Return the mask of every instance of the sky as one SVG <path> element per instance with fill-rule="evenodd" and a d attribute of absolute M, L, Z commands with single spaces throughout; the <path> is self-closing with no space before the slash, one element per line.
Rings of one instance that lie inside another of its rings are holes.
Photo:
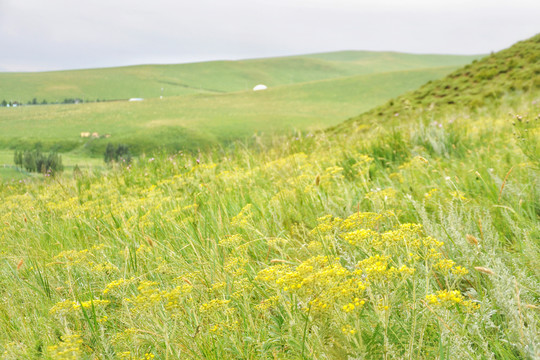
<path fill-rule="evenodd" d="M 283 0 L 95 0 L 85 1 L 63 0 L 0 0 L 0 71 L 43 71 L 118 66 L 141 64 L 159 64 L 269 57 L 344 50 L 396 51 L 414 53 L 459 54 L 482 54 L 500 50 L 540 32 L 540 0 L 515 0 L 511 1 L 487 0 Z"/>

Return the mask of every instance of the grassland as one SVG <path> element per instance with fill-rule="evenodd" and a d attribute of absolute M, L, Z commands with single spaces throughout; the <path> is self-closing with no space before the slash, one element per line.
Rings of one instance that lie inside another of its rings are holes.
<path fill-rule="evenodd" d="M 90 359 L 94 357 L 138 359 L 204 359 L 345 359 L 349 357 L 429 359 L 471 358 L 532 359 L 538 354 L 538 225 L 539 202 L 538 163 L 531 163 L 512 139 L 512 126 L 506 114 L 517 109 L 503 105 L 495 117 L 473 114 L 466 120 L 438 118 L 442 128 L 425 118 L 391 130 L 373 129 L 336 139 L 320 136 L 276 139 L 274 146 L 215 153 L 143 158 L 128 169 L 98 174 L 86 171 L 82 176 L 2 186 L 0 214 L 2 222 L 0 341 L 4 358 Z M 531 111 L 539 111 L 529 97 L 509 101 Z"/>
<path fill-rule="evenodd" d="M 379 118 L 383 120 L 391 118 L 396 114 L 407 114 L 427 112 L 434 114 L 448 112 L 459 112 L 461 108 L 472 109 L 479 108 L 488 104 L 494 107 L 503 94 L 521 92 L 525 93 L 540 88 L 540 34 L 531 38 L 520 42 L 509 48 L 485 58 L 480 61 L 476 61 L 457 70 L 440 81 L 429 82 L 417 89 L 361 114 L 336 127 L 348 132 L 355 123 L 359 124 Z"/>
<path fill-rule="evenodd" d="M 160 96 L 176 96 L 200 93 L 224 93 L 250 90 L 257 84 L 263 83 L 271 87 L 352 76 L 440 67 L 459 67 L 481 57 L 478 56 L 422 55 L 382 52 L 350 51 L 300 56 L 236 61 L 220 61 L 173 65 L 151 65 L 96 69 L 33 73 L 0 73 L 0 100 L 26 102 L 36 97 L 40 103 L 44 98 L 47 102 L 60 102 L 66 98 L 78 98 L 88 101 L 126 99 L 135 97 L 156 98 Z"/>
<path fill-rule="evenodd" d="M 540 161 L 540 88 L 519 89 L 510 76 L 505 85 L 518 88 L 480 106 L 450 106 L 431 111 L 404 107 L 400 115 L 360 117 L 331 132 L 274 137 L 201 152 L 141 157 L 130 166 L 101 171 L 86 170 L 75 176 L 38 179 L 0 185 L 0 345 L 4 359 L 392 359 L 536 359 L 540 354 L 539 328 L 540 324 Z M 537 51 L 521 44 L 514 55 Z M 411 94 L 393 101 L 399 105 Z M 446 77 L 432 86 L 450 81 Z"/>
<path fill-rule="evenodd" d="M 147 98 L 143 103 L 129 103 L 125 101 L 94 102 L 75 105 L 28 106 L 13 108 L 0 108 L 0 149 L 33 149 L 38 143 L 44 151 L 56 151 L 64 154 L 70 169 L 76 164 L 93 163 L 102 156 L 107 143 L 127 144 L 135 155 L 160 149 L 168 151 L 195 151 L 218 145 L 225 146 L 235 140 L 248 138 L 255 134 L 292 133 L 296 131 L 315 131 L 336 124 L 430 80 L 440 78 L 461 65 L 479 57 L 474 56 L 420 55 L 406 54 L 350 51 L 292 57 L 170 65 L 152 65 L 39 73 L 0 73 L 0 99 L 27 101 L 35 98 L 39 101 L 57 102 L 67 98 L 80 98 L 87 101 L 123 99 L 134 97 Z M 0 177 L 9 180 L 15 174 L 9 161 L 0 171 Z M 80 139 L 80 133 L 89 131 L 112 137 L 98 139 Z M 250 89 L 261 81 L 271 88 L 264 92 L 255 93 Z"/>
<path fill-rule="evenodd" d="M 68 105 L 32 106 L 13 108 L 0 108 L 0 125 L 4 130 L 0 136 L 0 145 L 6 148 L 28 148 L 39 142 L 47 148 L 57 147 L 61 151 L 79 148 L 88 155 L 101 156 L 108 142 L 129 144 L 133 152 L 139 153 L 162 147 L 171 150 L 193 150 L 248 137 L 256 133 L 263 134 L 320 130 L 377 105 L 427 81 L 439 78 L 450 72 L 454 68 L 439 68 L 356 76 L 275 87 L 262 92 L 245 91 L 221 94 L 200 94 L 149 100 L 141 102 L 111 102 Z M 101 134 L 111 134 L 110 138 L 98 140 L 80 139 L 80 133 L 84 131 L 97 132 Z"/>
<path fill-rule="evenodd" d="M 0 181 L 9 182 L 28 180 L 33 177 L 42 177 L 39 175 L 30 173 L 14 165 L 14 159 L 13 161 L 14 152 L 10 150 L 0 150 Z M 62 154 L 62 162 L 67 176 L 72 176 L 74 167 L 76 166 L 82 169 L 90 171 L 106 170 L 106 165 L 103 161 L 103 158 L 94 158 L 82 155 L 75 152 Z"/>

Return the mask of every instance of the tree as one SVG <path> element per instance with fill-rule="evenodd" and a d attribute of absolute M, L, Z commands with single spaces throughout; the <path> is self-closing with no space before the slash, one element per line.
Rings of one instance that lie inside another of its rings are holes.
<path fill-rule="evenodd" d="M 22 167 L 23 165 L 23 152 L 21 151 L 15 151 L 14 156 L 14 162 L 16 166 Z"/>
<path fill-rule="evenodd" d="M 116 150 L 116 159 L 118 162 L 122 162 L 128 164 L 131 162 L 131 154 L 127 145 L 120 144 Z"/>
<path fill-rule="evenodd" d="M 35 172 L 37 171 L 36 162 L 36 153 L 34 152 L 26 151 L 24 154 L 23 161 L 23 165 L 26 170 L 30 172 Z"/>
<path fill-rule="evenodd" d="M 113 162 L 129 164 L 132 158 L 128 145 L 120 144 L 115 148 L 114 144 L 108 143 L 104 155 L 104 161 L 107 163 Z"/>
<path fill-rule="evenodd" d="M 110 162 L 115 160 L 115 152 L 114 145 L 110 143 L 108 143 L 104 156 L 104 160 L 106 163 L 110 163 Z"/>
<path fill-rule="evenodd" d="M 113 161 L 119 163 L 129 164 L 131 161 L 131 153 L 128 146 L 123 144 L 119 144 L 115 149 L 114 144 L 108 143 L 103 158 L 107 164 Z"/>
<path fill-rule="evenodd" d="M 30 172 L 39 172 L 45 174 L 49 174 L 53 175 L 58 172 L 62 172 L 64 169 L 61 156 L 54 152 L 47 154 L 42 153 L 39 148 L 32 151 L 16 151 L 14 155 L 14 160 L 15 164 L 23 167 Z"/>

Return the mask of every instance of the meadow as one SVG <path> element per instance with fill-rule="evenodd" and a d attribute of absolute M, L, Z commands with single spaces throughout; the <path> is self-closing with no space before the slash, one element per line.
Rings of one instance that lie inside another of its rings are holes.
<path fill-rule="evenodd" d="M 416 105 L 416 90 L 327 131 L 261 137 L 199 152 L 165 152 L 139 156 L 131 165 L 87 170 L 65 176 L 45 177 L 0 184 L 0 356 L 4 359 L 490 359 L 537 359 L 540 355 L 540 227 L 540 86 L 521 83 L 517 74 L 536 62 L 540 35 L 513 48 L 518 65 L 493 77 L 491 84 L 507 79 L 501 96 L 488 97 L 473 107 L 429 93 Z M 473 78 L 500 55 L 495 55 L 425 86 L 444 89 L 468 71 Z M 468 86 L 469 91 L 484 93 L 487 82 Z"/>
<path fill-rule="evenodd" d="M 86 101 L 127 99 L 136 97 L 151 98 L 178 96 L 201 93 L 225 93 L 251 90 L 255 85 L 262 83 L 272 87 L 360 75 L 444 67 L 459 67 L 483 56 L 424 55 L 384 52 L 352 51 L 337 52 L 285 57 L 232 61 L 218 61 L 172 65 L 145 65 L 111 68 L 59 71 L 32 73 L 0 73 L 0 100 L 26 102 L 36 99 L 39 104 L 45 99 L 48 103 L 61 102 L 66 98 L 79 98 Z"/>
<path fill-rule="evenodd" d="M 105 102 L 68 105 L 28 106 L 13 108 L 0 108 L 0 125 L 3 131 L 0 137 L 0 148 L 31 148 L 38 142 L 46 149 L 56 149 L 63 153 L 77 150 L 84 155 L 101 157 L 108 142 L 128 144 L 134 153 L 138 154 L 156 149 L 196 151 L 213 145 L 226 144 L 234 140 L 248 138 L 254 134 L 292 133 L 296 131 L 312 131 L 319 130 L 365 111 L 428 81 L 442 77 L 454 68 L 438 68 L 355 76 L 282 86 L 258 92 L 246 91 L 221 94 L 197 94 L 159 99 L 149 99 L 142 102 Z M 95 139 L 80 139 L 80 133 L 85 131 L 109 134 L 111 138 Z"/>
<path fill-rule="evenodd" d="M 538 159 L 528 159 L 511 135 L 513 128 L 508 112 L 523 115 L 540 111 L 536 95 L 507 100 L 509 105 L 488 111 L 436 119 L 422 118 L 391 130 L 366 125 L 361 131 L 337 137 L 321 135 L 274 139 L 274 143 L 199 154 L 195 156 L 178 154 L 143 158 L 125 169 L 2 185 L 0 215 L 2 223 L 0 338 L 4 358 L 91 359 L 104 358 L 157 359 L 326 359 L 369 358 L 446 359 L 463 358 L 532 359 L 538 355 L 539 195 Z M 538 118 L 528 118 L 528 130 L 538 132 Z"/>
<path fill-rule="evenodd" d="M 30 150 L 39 145 L 44 151 L 55 151 L 63 154 L 69 167 L 93 162 L 102 157 L 108 143 L 128 145 L 134 155 L 150 153 L 158 148 L 167 151 L 181 150 L 194 152 L 214 146 L 225 146 L 235 140 L 250 138 L 254 133 L 267 135 L 319 130 L 365 111 L 430 80 L 437 79 L 480 56 L 422 55 L 386 52 L 345 51 L 339 52 L 286 57 L 233 61 L 219 61 L 173 65 L 147 65 L 112 68 L 46 72 L 38 73 L 0 73 L 0 98 L 8 102 L 50 104 L 37 106 L 0 107 L 0 150 Z M 12 162 L 7 162 L 0 170 L 0 177 L 7 180 L 21 177 L 11 169 Z M 96 132 L 110 137 L 98 139 L 81 139 L 81 132 Z M 261 82 L 270 87 L 267 91 L 255 93 L 250 89 Z M 61 105 L 54 104 L 79 99 L 85 103 Z M 146 99 L 139 103 L 130 103 L 125 100 L 135 97 Z"/>

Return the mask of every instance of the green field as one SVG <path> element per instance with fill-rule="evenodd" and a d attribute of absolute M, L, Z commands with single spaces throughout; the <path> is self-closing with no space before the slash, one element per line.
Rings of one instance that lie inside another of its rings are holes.
<path fill-rule="evenodd" d="M 26 102 L 36 98 L 40 103 L 44 98 L 48 102 L 60 102 L 66 98 L 80 98 L 87 101 L 125 99 L 136 97 L 149 98 L 156 98 L 160 96 L 162 87 L 164 96 L 175 96 L 199 93 L 218 93 L 250 90 L 256 85 L 262 83 L 271 87 L 358 75 L 449 66 L 459 67 L 481 56 L 421 55 L 385 52 L 347 51 L 311 55 L 236 61 L 220 61 L 172 65 L 148 65 L 112 68 L 34 73 L 0 73 L 0 100 Z"/>
<path fill-rule="evenodd" d="M 0 73 L 0 99 L 26 101 L 36 98 L 39 104 L 44 98 L 48 103 L 70 98 L 81 98 L 87 101 L 109 100 L 72 105 L 0 107 L 0 149 L 31 149 L 39 143 L 44 151 L 57 151 L 72 158 L 67 160 L 70 165 L 101 158 L 107 143 L 127 144 L 135 155 L 161 150 L 174 151 L 182 150 L 195 151 L 217 145 L 226 145 L 237 139 L 248 139 L 255 134 L 262 136 L 299 131 L 314 131 L 326 128 L 365 111 L 430 80 L 437 79 L 480 56 L 419 55 L 383 52 L 346 51 L 302 56 L 235 61 L 221 61 L 174 65 L 151 65 L 126 67 L 37 73 Z M 96 139 L 81 139 L 81 132 L 95 132 L 111 137 Z M 265 83 L 270 89 L 260 92 L 252 92 L 252 86 Z M 14 174 L 12 170 L 0 169 L 4 179 Z M 146 98 L 141 102 L 129 102 L 124 100 L 133 97 Z"/>
<path fill-rule="evenodd" d="M 0 125 L 4 130 L 0 136 L 0 143 L 4 148 L 28 146 L 37 142 L 50 145 L 61 144 L 69 150 L 86 146 L 87 153 L 101 155 L 106 142 L 126 143 L 138 152 L 151 150 L 163 146 L 170 149 L 194 149 L 250 136 L 256 133 L 268 134 L 298 130 L 316 130 L 325 128 L 382 103 L 387 100 L 433 79 L 439 78 L 450 72 L 454 68 L 440 68 L 395 72 L 371 75 L 364 75 L 276 87 L 261 92 L 245 91 L 221 94 L 198 94 L 160 99 L 151 99 L 141 102 L 111 102 L 70 105 L 31 106 L 12 108 L 0 108 Z M 80 133 L 86 131 L 112 135 L 109 139 L 93 140 L 80 139 Z"/>
<path fill-rule="evenodd" d="M 72 175 L 74 167 L 77 166 L 82 170 L 91 172 L 105 170 L 106 166 L 102 158 L 94 158 L 80 155 L 76 152 L 71 152 L 62 154 L 62 162 L 64 166 L 64 171 L 68 176 Z M 3 181 L 7 183 L 32 178 L 41 177 L 41 175 L 30 173 L 13 165 L 14 163 L 13 157 L 14 153 L 12 150 L 0 150 L 0 182 Z"/>
<path fill-rule="evenodd" d="M 97 172 L 87 168 L 77 175 L 37 176 L 24 182 L 0 183 L 0 352 L 1 359 L 93 360 L 98 359 L 161 360 L 191 359 L 316 360 L 386 359 L 429 360 L 467 359 L 534 360 L 540 355 L 540 122 L 540 85 L 526 78 L 534 75 L 540 52 L 540 34 L 356 117 L 328 131 L 267 137 L 253 143 L 235 142 L 233 146 L 190 152 L 138 157 L 129 167 L 116 166 Z M 470 96 L 492 94 L 494 90 L 500 95 L 469 103 Z M 9 159 L 9 152 L 2 152 L 0 158 Z"/>

